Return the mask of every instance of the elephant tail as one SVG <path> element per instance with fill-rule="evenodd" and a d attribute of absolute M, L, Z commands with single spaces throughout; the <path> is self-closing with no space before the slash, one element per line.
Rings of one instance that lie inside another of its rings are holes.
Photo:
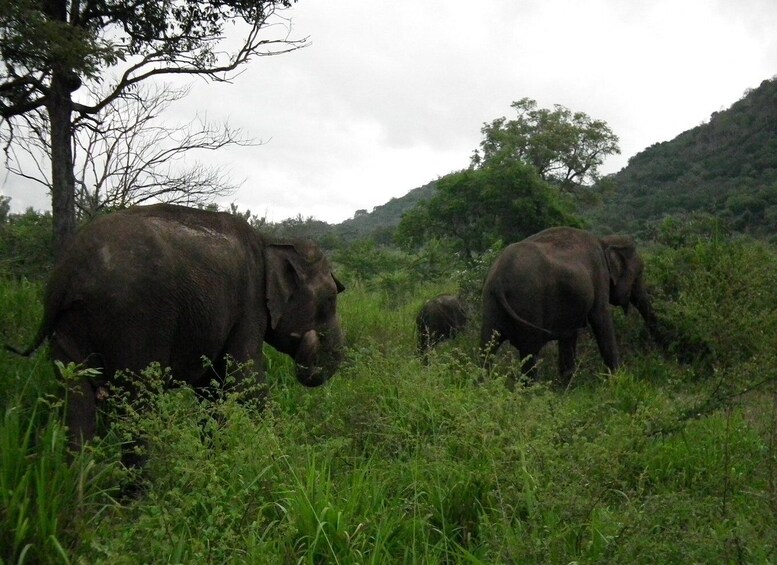
<path fill-rule="evenodd" d="M 19 349 L 9 344 L 4 344 L 4 349 L 14 354 L 25 357 L 30 357 L 34 352 L 38 350 L 47 338 L 49 333 L 47 324 L 43 323 L 40 328 L 32 344 L 24 349 Z"/>
<path fill-rule="evenodd" d="M 514 310 L 503 293 L 499 293 L 499 301 L 504 310 L 510 317 L 513 321 L 522 326 L 529 328 L 542 334 L 547 337 L 548 340 L 556 340 L 561 337 L 558 333 L 538 326 L 518 315 Z"/>
<path fill-rule="evenodd" d="M 3 344 L 5 350 L 20 356 L 29 357 L 40 348 L 43 343 L 52 335 L 57 314 L 52 315 L 52 312 L 58 311 L 63 299 L 63 293 L 58 293 L 46 298 L 55 300 L 48 300 L 57 307 L 53 308 L 44 306 L 43 317 L 33 342 L 26 349 L 19 349 L 9 344 Z"/>
<path fill-rule="evenodd" d="M 24 349 L 19 349 L 7 343 L 2 346 L 7 351 L 23 357 L 28 357 L 37 351 L 43 343 L 48 337 L 48 333 L 45 328 L 41 327 L 38 331 L 38 335 L 35 336 L 35 341 L 28 347 Z"/>

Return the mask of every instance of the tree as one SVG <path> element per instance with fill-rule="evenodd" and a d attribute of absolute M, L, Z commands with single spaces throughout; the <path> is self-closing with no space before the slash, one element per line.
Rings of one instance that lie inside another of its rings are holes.
<path fill-rule="evenodd" d="M 579 221 L 568 211 L 569 207 L 564 198 L 539 176 L 532 166 L 513 160 L 491 161 L 479 169 L 469 169 L 448 175 L 438 181 L 436 194 L 429 200 L 421 203 L 403 216 L 397 230 L 397 241 L 404 248 L 418 247 L 435 237 L 452 241 L 456 250 L 469 260 L 484 252 L 498 241 L 511 242 L 520 240 L 549 226 L 558 225 L 580 226 Z"/>
<path fill-rule="evenodd" d="M 153 200 L 192 205 L 203 205 L 214 197 L 230 194 L 235 187 L 220 167 L 207 167 L 199 163 L 188 166 L 182 157 L 193 151 L 218 149 L 230 145 L 252 145 L 252 141 L 244 137 L 241 131 L 226 124 L 218 125 L 197 117 L 184 124 L 169 125 L 158 119 L 171 104 L 186 97 L 190 90 L 190 86 L 174 87 L 168 84 L 141 85 L 122 94 L 97 114 L 73 121 L 74 149 L 75 205 L 77 219 L 91 218 L 102 211 L 121 208 Z M 42 185 L 51 192 L 54 188 L 42 162 L 51 157 L 47 131 L 47 117 L 42 115 L 39 122 L 32 122 L 16 129 L 16 146 L 26 154 L 28 166 L 24 166 L 21 159 L 7 150 L 7 167 L 9 171 Z M 93 98 L 102 98 L 98 92 Z"/>
<path fill-rule="evenodd" d="M 97 114 L 124 93 L 145 80 L 163 75 L 197 75 L 213 81 L 229 81 L 240 66 L 257 56 L 283 53 L 303 46 L 306 40 L 294 41 L 287 34 L 267 39 L 261 33 L 278 9 L 290 7 L 294 0 L 115 0 L 0 0 L 0 53 L 4 63 L 0 71 L 0 113 L 9 143 L 13 141 L 15 119 L 29 120 L 38 113 L 46 113 L 51 154 L 52 210 L 56 247 L 60 251 L 75 230 L 75 182 L 73 154 L 74 114 L 80 118 Z M 106 93 L 98 102 L 86 103 L 74 99 L 74 94 L 84 82 L 96 84 L 113 75 Z M 244 33 L 242 41 L 232 50 L 224 44 L 225 26 L 235 22 Z"/>
<path fill-rule="evenodd" d="M 537 102 L 527 97 L 511 104 L 518 116 L 512 120 L 502 117 L 485 124 L 481 130 L 484 137 L 480 145 L 480 151 L 475 150 L 472 160 L 472 167 L 481 167 L 493 162 L 505 160 L 515 160 L 533 166 L 541 178 L 565 192 L 572 193 L 581 187 L 595 182 L 599 176 L 599 168 L 608 155 L 620 153 L 618 138 L 603 121 L 593 119 L 583 112 L 573 112 L 561 105 L 555 105 L 553 110 L 538 108 Z"/>

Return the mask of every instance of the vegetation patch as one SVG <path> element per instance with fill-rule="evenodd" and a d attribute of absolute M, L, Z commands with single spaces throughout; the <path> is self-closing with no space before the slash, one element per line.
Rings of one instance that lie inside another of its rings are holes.
<path fill-rule="evenodd" d="M 768 561 L 775 559 L 773 528 L 777 503 L 775 439 L 777 435 L 777 361 L 765 346 L 775 340 L 775 312 L 764 307 L 774 299 L 774 248 L 740 240 L 657 248 L 646 256 L 648 278 L 661 319 L 679 336 L 705 344 L 704 354 L 685 358 L 679 345 L 665 353 L 651 343 L 635 314 L 615 316 L 625 362 L 622 370 L 607 376 L 592 343 L 582 343 L 581 366 L 570 387 L 557 382 L 550 344 L 537 383 L 509 389 L 510 357 L 486 374 L 474 354 L 475 328 L 434 350 L 426 367 L 415 356 L 414 315 L 424 299 L 452 288 L 448 282 L 415 285 L 401 305 L 391 303 L 367 277 L 342 295 L 341 314 L 349 345 L 347 360 L 337 376 L 322 388 L 309 390 L 297 385 L 292 361 L 269 348 L 265 351 L 271 395 L 261 411 L 226 393 L 200 400 L 186 387 L 153 395 L 153 409 L 131 414 L 92 447 L 68 459 L 54 377 L 44 351 L 27 360 L 2 352 L 2 558 L 8 562 L 304 562 L 374 563 L 615 562 L 673 562 Z M 4 332 L 22 344 L 35 331 L 38 285 L 5 280 L 1 286 Z M 124 425 L 147 439 L 148 463 L 139 477 L 128 476 L 119 464 Z M 141 486 L 131 497 L 118 489 L 130 480 Z M 153 366 L 144 378 L 150 383 L 164 374 Z"/>

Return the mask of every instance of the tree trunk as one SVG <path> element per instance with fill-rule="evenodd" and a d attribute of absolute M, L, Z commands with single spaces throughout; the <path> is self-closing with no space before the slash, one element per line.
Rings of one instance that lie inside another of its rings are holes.
<path fill-rule="evenodd" d="M 72 80 L 68 81 L 62 73 L 54 71 L 47 106 L 50 122 L 52 181 L 52 214 L 55 258 L 61 256 L 76 228 L 75 203 L 75 181 L 73 169 L 72 138 Z"/>

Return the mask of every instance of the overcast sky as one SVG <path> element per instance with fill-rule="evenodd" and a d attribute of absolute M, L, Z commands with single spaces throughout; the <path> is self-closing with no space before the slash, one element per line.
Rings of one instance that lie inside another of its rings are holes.
<path fill-rule="evenodd" d="M 173 112 L 183 119 L 197 111 L 213 120 L 226 119 L 265 144 L 202 157 L 227 166 L 242 188 L 221 204 L 235 203 L 275 222 L 298 214 L 336 223 L 382 204 L 432 180 L 466 167 L 473 150 L 479 146 L 482 124 L 501 116 L 512 117 L 510 103 L 524 97 L 534 98 L 542 108 L 560 104 L 606 122 L 619 138 L 622 153 L 605 161 L 604 172 L 617 172 L 635 153 L 707 121 L 711 113 L 728 107 L 777 72 L 777 0 L 484 0 L 480 2 L 457 0 L 301 0 L 284 14 L 292 18 L 292 37 L 310 37 L 310 46 L 283 56 L 256 59 L 230 86 L 197 83 L 190 97 Z M 43 189 L 23 187 L 5 174 L 2 191 L 11 196 L 15 211 L 30 205 L 48 209 L 48 196 Z"/>

